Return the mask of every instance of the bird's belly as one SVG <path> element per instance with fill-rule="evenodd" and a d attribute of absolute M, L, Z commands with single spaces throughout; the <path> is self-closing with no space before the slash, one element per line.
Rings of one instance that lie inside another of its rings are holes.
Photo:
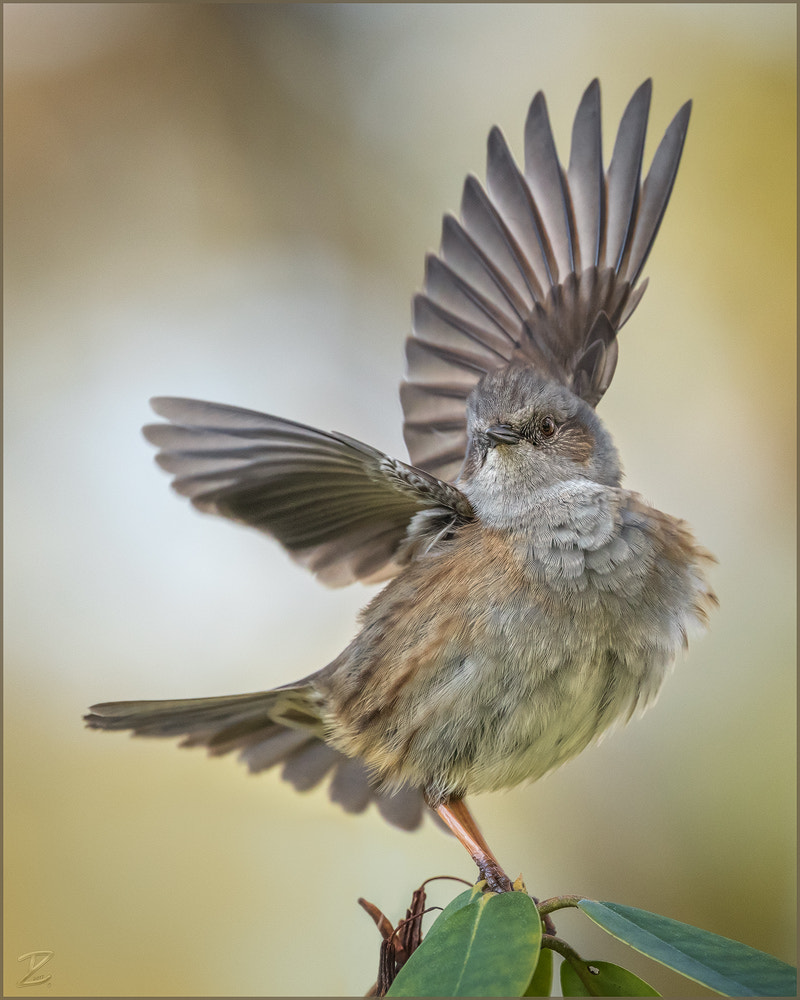
<path fill-rule="evenodd" d="M 647 702 L 660 684 L 671 657 L 658 648 L 658 643 L 639 644 L 632 641 L 632 616 L 617 630 L 596 607 L 566 615 L 537 601 L 485 606 L 462 635 L 439 644 L 430 661 L 420 665 L 413 682 L 404 686 L 386 711 L 378 713 L 356 749 L 386 781 L 424 787 L 433 798 L 506 788 L 537 778 L 576 755 L 618 719 L 629 716 L 638 703 Z"/>
<path fill-rule="evenodd" d="M 572 650 L 547 657 L 545 666 L 542 656 L 498 657 L 490 650 L 475 651 L 461 662 L 457 671 L 447 670 L 424 704 L 418 704 L 414 713 L 416 736 L 406 744 L 403 768 L 441 786 L 443 794 L 495 790 L 538 778 L 580 752 L 616 720 L 631 713 L 640 695 L 640 678 L 623 666 L 613 649 L 599 650 L 591 644 L 576 644 Z"/>
<path fill-rule="evenodd" d="M 539 563 L 509 538 L 476 528 L 464 531 L 453 550 L 414 566 L 382 592 L 365 611 L 361 633 L 329 669 L 336 682 L 321 689 L 328 706 L 329 740 L 346 755 L 363 758 L 375 775 L 391 787 L 402 784 L 425 788 L 431 798 L 509 787 L 539 777 L 577 754 L 612 725 L 653 701 L 667 671 L 684 642 L 704 583 L 701 576 L 682 593 L 677 570 L 644 555 L 641 538 L 636 572 L 627 569 L 616 548 L 605 560 L 595 555 L 573 573 L 571 564 L 553 557 Z"/>

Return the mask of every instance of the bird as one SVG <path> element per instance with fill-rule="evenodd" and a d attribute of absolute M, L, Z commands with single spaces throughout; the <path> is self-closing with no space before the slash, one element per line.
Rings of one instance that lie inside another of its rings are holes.
<path fill-rule="evenodd" d="M 708 577 L 713 558 L 681 519 L 661 512 L 624 486 L 616 444 L 595 410 L 615 375 L 620 327 L 632 316 L 647 286 L 641 276 L 672 192 L 690 118 L 691 100 L 675 113 L 642 180 L 642 159 L 653 85 L 649 79 L 636 89 L 622 116 L 607 169 L 603 163 L 599 81 L 586 87 L 575 115 L 568 166 L 559 161 L 543 92 L 534 95 L 524 126 L 524 168 L 519 167 L 498 127 L 489 133 L 485 187 L 473 174 L 465 180 L 459 215 L 445 214 L 439 251 L 426 256 L 423 290 L 413 298 L 413 329 L 406 342 L 407 371 L 400 390 L 408 464 L 347 435 L 232 406 L 176 397 L 156 397 L 150 404 L 161 420 L 142 429 L 176 490 L 199 509 L 252 527 L 272 537 L 326 586 L 384 582 L 361 613 L 356 637 L 330 664 L 296 682 L 262 692 L 179 700 L 109 702 L 93 705 L 85 717 L 88 727 L 183 739 L 180 746 L 203 746 L 214 756 L 235 751 L 254 774 L 281 765 L 283 778 L 302 791 L 328 780 L 330 798 L 354 814 L 374 803 L 390 824 L 414 830 L 429 809 L 466 847 L 490 891 L 507 892 L 513 886 L 465 803 L 468 796 L 536 780 L 581 752 L 613 726 L 650 706 L 689 636 L 705 631 L 717 600 Z"/>

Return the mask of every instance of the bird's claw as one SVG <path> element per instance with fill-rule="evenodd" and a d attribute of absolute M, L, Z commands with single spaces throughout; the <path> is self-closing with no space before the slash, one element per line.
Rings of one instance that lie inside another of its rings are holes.
<path fill-rule="evenodd" d="M 497 893 L 513 891 L 513 886 L 510 879 L 494 860 L 485 859 L 483 863 L 478 865 L 481 876 L 486 882 L 488 888 L 493 892 Z"/>

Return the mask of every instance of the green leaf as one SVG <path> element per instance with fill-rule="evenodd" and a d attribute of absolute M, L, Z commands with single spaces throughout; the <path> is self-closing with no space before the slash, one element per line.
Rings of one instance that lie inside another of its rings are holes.
<path fill-rule="evenodd" d="M 769 955 L 743 944 L 675 920 L 621 904 L 584 900 L 578 903 L 579 908 L 613 936 L 646 955 L 720 994 L 728 996 L 796 996 L 796 970 L 791 966 Z"/>
<path fill-rule="evenodd" d="M 634 997 L 661 996 L 651 986 L 630 971 L 611 963 L 599 961 L 586 962 L 587 968 L 596 969 L 597 973 L 591 975 L 592 989 L 587 988 L 570 962 L 564 961 L 561 966 L 560 977 L 563 996 L 568 997 L 600 996 L 605 997 L 623 996 Z"/>
<path fill-rule="evenodd" d="M 484 883 L 479 883 L 470 889 L 466 890 L 453 899 L 443 910 L 427 933 L 426 938 L 433 933 L 435 928 L 442 929 L 449 918 L 460 909 L 469 904 L 481 896 L 484 890 Z"/>
<path fill-rule="evenodd" d="M 501 997 L 520 996 L 531 980 L 538 958 L 541 939 L 541 921 L 533 901 L 523 892 L 490 893 L 471 891 L 456 898 L 438 918 L 418 948 L 399 972 L 388 992 L 387 996 L 468 996 Z"/>
<path fill-rule="evenodd" d="M 551 997 L 553 974 L 553 951 L 549 948 L 541 948 L 539 955 L 539 959 L 529 985 L 522 995 L 526 997 Z"/>

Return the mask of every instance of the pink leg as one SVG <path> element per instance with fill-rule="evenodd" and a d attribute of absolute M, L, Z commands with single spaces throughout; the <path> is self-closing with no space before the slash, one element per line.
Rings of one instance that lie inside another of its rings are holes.
<path fill-rule="evenodd" d="M 464 801 L 460 799 L 453 799 L 434 808 L 437 813 L 470 854 L 490 889 L 496 892 L 510 891 L 512 887 L 511 881 L 502 869 L 482 835 Z"/>

